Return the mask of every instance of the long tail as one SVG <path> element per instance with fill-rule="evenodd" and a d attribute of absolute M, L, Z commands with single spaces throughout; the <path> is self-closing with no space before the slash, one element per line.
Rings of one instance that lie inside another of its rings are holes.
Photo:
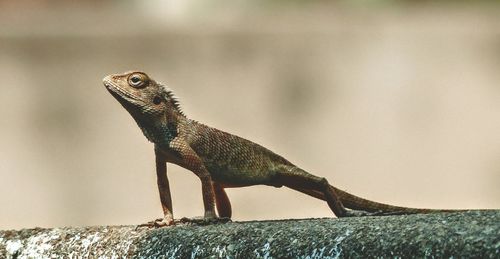
<path fill-rule="evenodd" d="M 395 206 L 377 202 L 369 200 L 362 198 L 341 190 L 333 186 L 331 186 L 339 197 L 345 207 L 350 209 L 366 211 L 371 212 L 389 212 L 405 214 L 425 213 L 448 212 L 452 212 L 465 211 L 463 210 L 458 210 L 436 209 L 428 209 L 414 208 Z"/>
<path fill-rule="evenodd" d="M 391 205 L 377 202 L 362 198 L 339 189 L 329 184 L 328 184 L 329 188 L 335 192 L 344 207 L 349 209 L 368 212 L 380 215 L 410 214 L 423 213 L 453 212 L 466 211 L 468 210 L 433 209 L 421 208 L 413 208 Z M 327 199 L 325 191 L 320 189 L 327 187 L 323 184 L 327 183 L 326 179 L 311 174 L 295 166 L 291 166 L 285 169 L 282 178 L 288 178 L 284 185 L 288 187 L 296 190 L 316 198 L 327 201 L 330 207 L 335 212 L 330 203 L 334 202 Z M 306 188 L 307 184 L 298 184 L 299 181 L 314 183 L 322 187 L 319 188 Z"/>

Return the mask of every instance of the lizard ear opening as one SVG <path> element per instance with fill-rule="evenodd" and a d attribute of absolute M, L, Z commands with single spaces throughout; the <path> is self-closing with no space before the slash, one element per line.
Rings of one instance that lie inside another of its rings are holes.
<path fill-rule="evenodd" d="M 162 100 L 159 96 L 155 96 L 153 99 L 153 103 L 156 105 L 160 104 L 162 101 Z"/>

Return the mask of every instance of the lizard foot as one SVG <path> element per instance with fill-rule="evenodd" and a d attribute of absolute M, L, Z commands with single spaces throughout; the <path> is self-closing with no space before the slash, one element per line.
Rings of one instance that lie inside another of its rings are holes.
<path fill-rule="evenodd" d="M 358 217 L 369 216 L 373 216 L 373 213 L 368 212 L 364 211 L 356 210 L 347 210 L 345 215 L 342 217 Z"/>
<path fill-rule="evenodd" d="M 399 215 L 406 214 L 402 211 L 393 211 L 389 212 L 385 211 L 379 211 L 371 212 L 356 210 L 348 210 L 347 212 L 346 210 L 346 215 L 343 217 L 355 217 L 374 216 L 384 216 Z"/>
<path fill-rule="evenodd" d="M 174 225 L 175 223 L 173 219 L 161 218 L 150 221 L 149 221 L 149 222 L 137 225 L 136 229 L 143 227 L 152 228 L 157 228 L 169 226 Z"/>
<path fill-rule="evenodd" d="M 387 216 L 396 215 L 400 215 L 409 214 L 402 211 L 376 211 L 378 212 L 373 212 L 373 216 Z"/>
<path fill-rule="evenodd" d="M 192 225 L 202 225 L 200 226 L 215 224 L 221 224 L 229 222 L 231 222 L 231 218 L 219 217 L 200 217 L 190 218 L 184 217 L 179 220 L 179 222 Z"/>

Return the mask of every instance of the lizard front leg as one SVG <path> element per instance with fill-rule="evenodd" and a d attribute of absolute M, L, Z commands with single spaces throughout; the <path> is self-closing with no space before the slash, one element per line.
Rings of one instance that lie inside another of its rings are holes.
<path fill-rule="evenodd" d="M 201 181 L 202 187 L 202 194 L 204 206 L 204 216 L 205 220 L 211 220 L 217 218 L 215 211 L 215 197 L 214 188 L 212 182 L 211 176 L 206 168 L 203 163 L 201 159 L 191 147 L 187 143 L 177 138 L 170 143 L 170 148 L 179 153 L 181 157 L 182 161 L 182 166 L 191 171 L 197 175 Z"/>
<path fill-rule="evenodd" d="M 160 224 L 169 225 L 173 225 L 173 212 L 171 195 L 167 173 L 166 161 L 162 158 L 158 151 L 155 151 L 156 161 L 157 184 L 158 186 L 164 217 Z"/>
<path fill-rule="evenodd" d="M 160 151 L 155 149 L 156 170 L 157 176 L 157 183 L 159 191 L 161 204 L 163 209 L 164 217 L 144 224 L 138 226 L 156 227 L 160 227 L 172 225 L 174 224 L 171 194 L 167 175 L 167 171 L 166 162 L 162 156 Z"/>

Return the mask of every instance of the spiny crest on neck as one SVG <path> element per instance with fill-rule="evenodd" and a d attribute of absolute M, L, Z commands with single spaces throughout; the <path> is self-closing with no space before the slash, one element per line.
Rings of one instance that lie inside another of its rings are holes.
<path fill-rule="evenodd" d="M 179 99 L 173 92 L 169 87 L 163 84 L 159 84 L 159 86 L 163 89 L 165 96 L 166 99 L 170 102 L 180 115 L 185 116 L 185 115 L 181 108 L 179 103 Z"/>

